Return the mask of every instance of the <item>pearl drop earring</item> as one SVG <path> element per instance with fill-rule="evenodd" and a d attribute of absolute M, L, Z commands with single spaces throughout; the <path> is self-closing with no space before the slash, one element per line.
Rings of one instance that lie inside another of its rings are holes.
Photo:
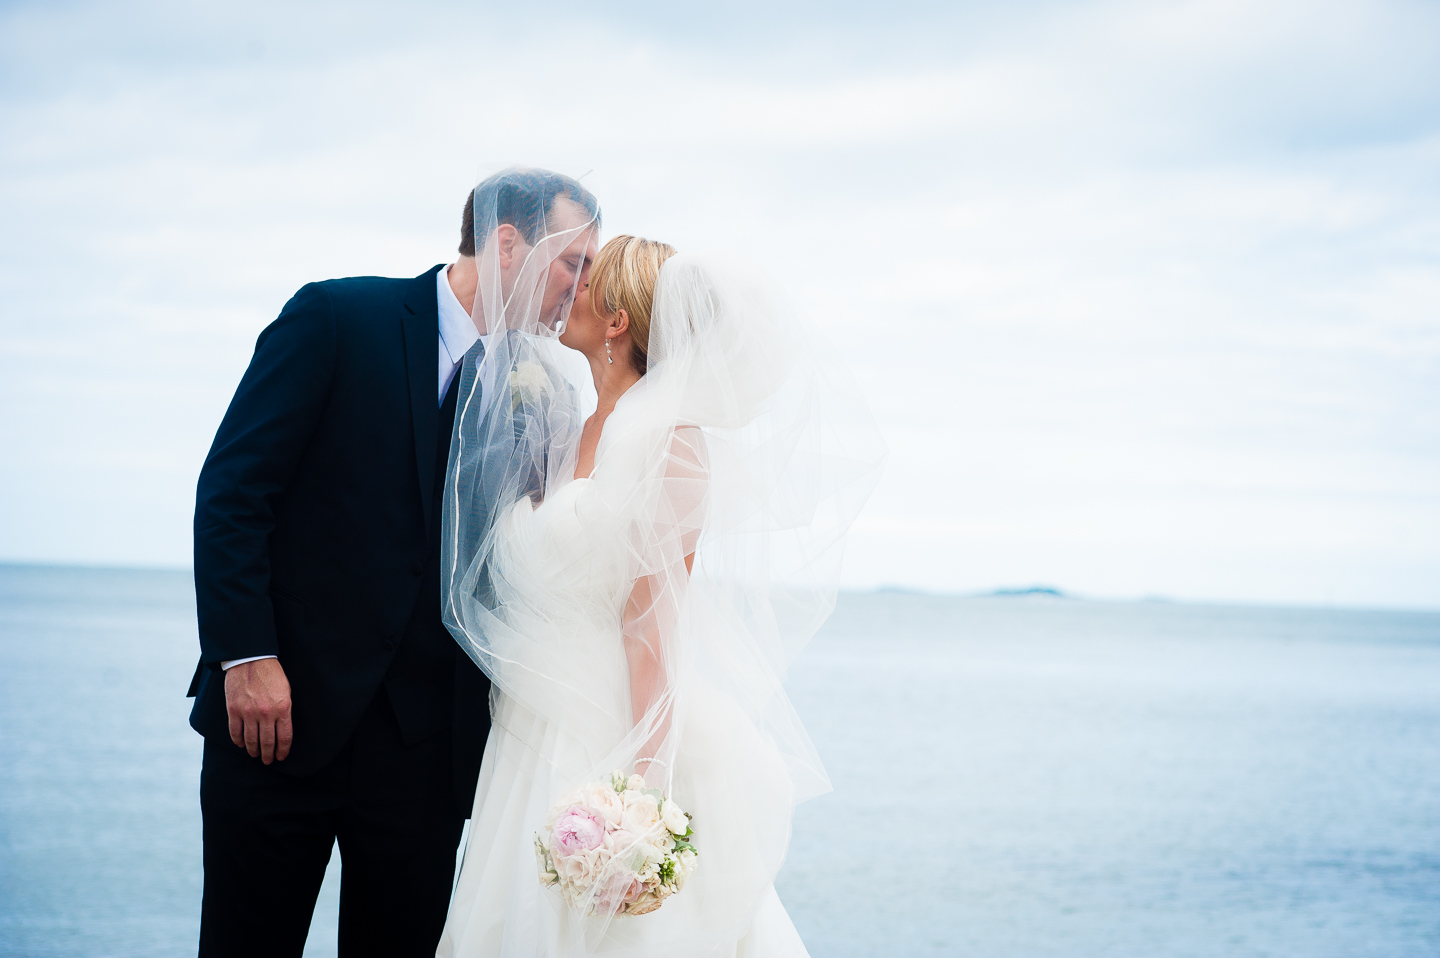
<path fill-rule="evenodd" d="M 613 365 L 613 357 L 611 353 L 611 346 L 608 338 L 606 341 L 607 359 L 608 363 Z"/>

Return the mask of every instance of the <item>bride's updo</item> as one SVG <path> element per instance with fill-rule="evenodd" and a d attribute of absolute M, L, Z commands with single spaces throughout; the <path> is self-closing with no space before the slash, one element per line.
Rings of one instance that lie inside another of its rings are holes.
<path fill-rule="evenodd" d="M 621 235 L 613 238 L 604 245 L 591 269 L 590 290 L 596 312 L 608 317 L 623 309 L 628 315 L 630 337 L 633 349 L 632 362 L 636 370 L 643 374 L 647 371 L 652 307 L 655 289 L 661 266 L 668 259 L 676 254 L 676 249 L 668 244 L 630 235 Z"/>

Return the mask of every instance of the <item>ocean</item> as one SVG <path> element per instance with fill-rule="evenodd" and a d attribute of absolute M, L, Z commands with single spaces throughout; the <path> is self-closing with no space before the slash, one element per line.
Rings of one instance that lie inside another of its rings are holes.
<path fill-rule="evenodd" d="M 1171 956 L 1440 956 L 1440 613 L 1091 602 L 1040 596 L 965 597 L 852 592 L 791 670 L 791 694 L 831 772 L 836 792 L 800 806 L 779 891 L 815 958 L 910 956 L 1167 958 Z M 0 956 L 181 956 L 195 951 L 200 895 L 199 738 L 188 728 L 185 692 L 197 654 L 188 573 L 0 566 Z M 338 854 L 317 908 L 307 955 L 334 954 Z"/>

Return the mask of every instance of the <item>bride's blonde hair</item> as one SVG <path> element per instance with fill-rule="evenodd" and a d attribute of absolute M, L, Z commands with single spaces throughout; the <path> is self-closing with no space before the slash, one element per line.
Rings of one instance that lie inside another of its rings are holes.
<path fill-rule="evenodd" d="M 628 315 L 630 337 L 633 347 L 632 360 L 636 369 L 643 374 L 648 370 L 648 350 L 653 297 L 661 266 L 678 251 L 668 244 L 630 235 L 621 235 L 613 238 L 604 245 L 591 269 L 590 292 L 597 312 L 605 316 L 611 316 L 623 309 Z"/>

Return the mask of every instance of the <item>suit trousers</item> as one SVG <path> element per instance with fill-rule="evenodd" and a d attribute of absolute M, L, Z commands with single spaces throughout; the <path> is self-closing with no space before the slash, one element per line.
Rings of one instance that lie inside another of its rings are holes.
<path fill-rule="evenodd" d="M 316 773 L 302 777 L 287 775 L 275 764 L 266 766 L 232 743 L 206 739 L 201 777 L 204 879 L 199 955 L 204 958 L 302 955 L 316 901 L 333 846 L 338 842 L 342 864 L 338 945 L 340 958 L 433 956 L 442 931 L 453 886 L 457 849 L 464 822 L 455 807 L 449 730 L 405 747 L 383 685 L 340 754 Z"/>

